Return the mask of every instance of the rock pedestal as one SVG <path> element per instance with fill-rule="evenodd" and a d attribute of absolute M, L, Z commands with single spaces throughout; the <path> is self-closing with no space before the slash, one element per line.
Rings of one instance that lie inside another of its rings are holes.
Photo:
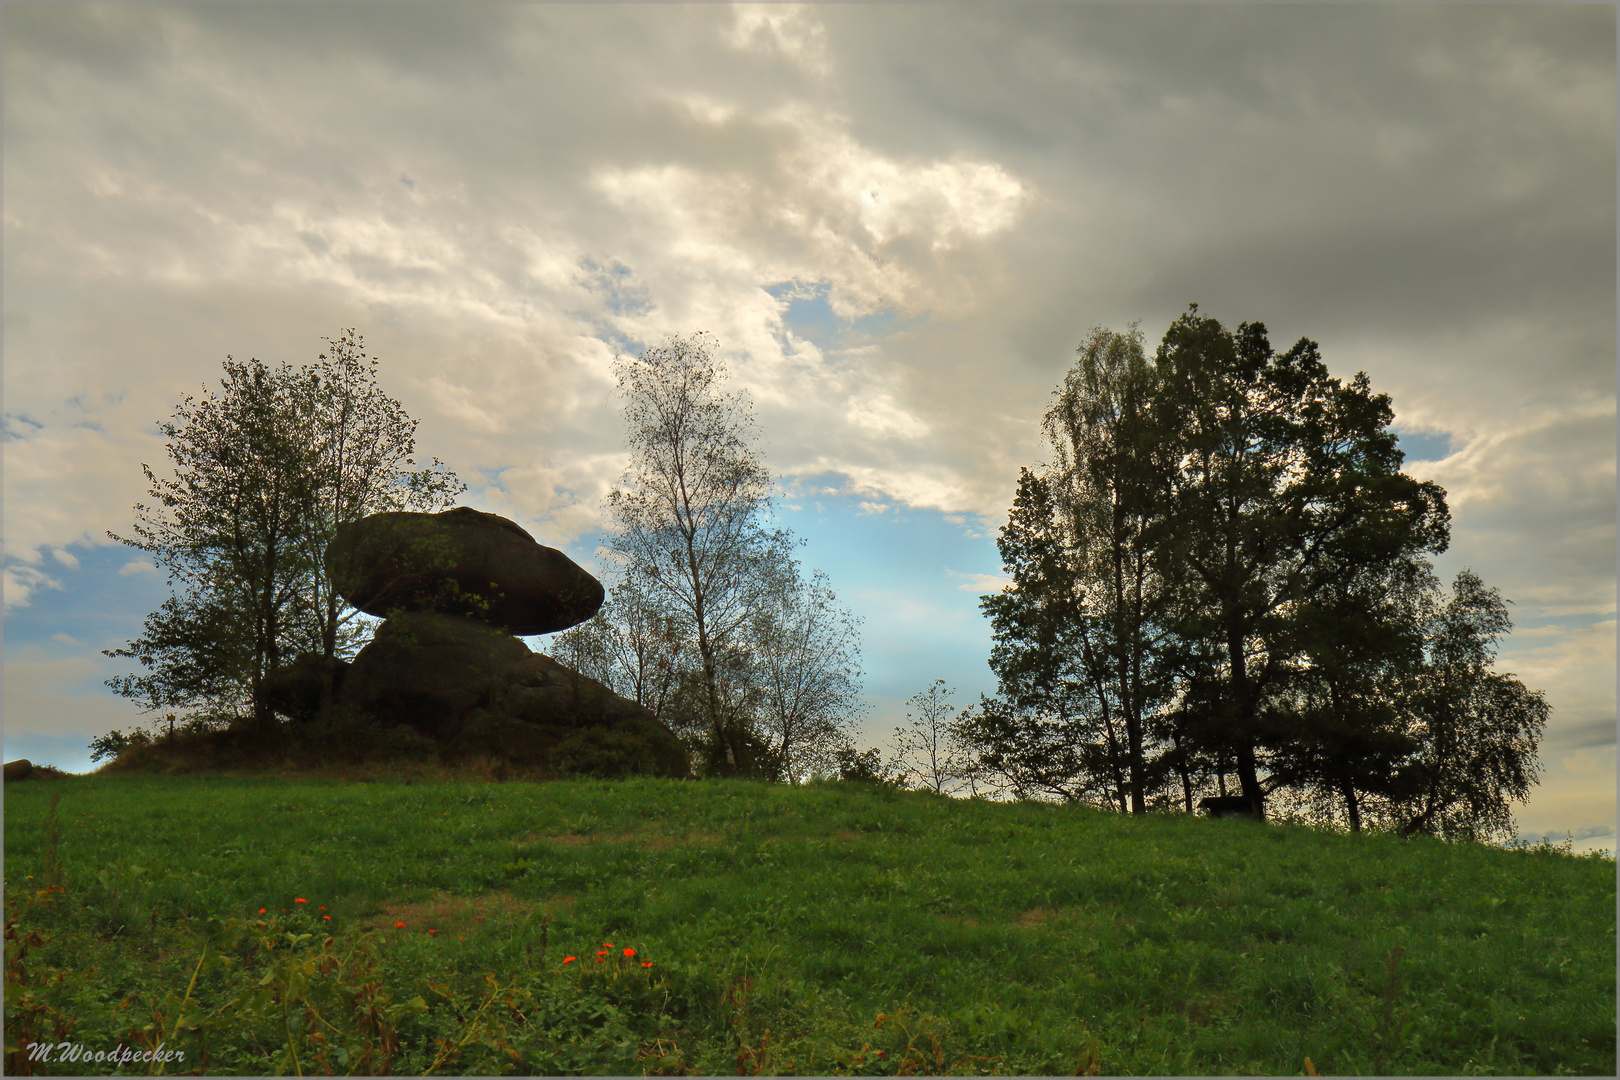
<path fill-rule="evenodd" d="M 603 761 L 623 761 L 625 770 L 668 775 L 686 774 L 685 751 L 674 734 L 645 708 L 544 655 L 534 653 L 516 636 L 559 631 L 591 617 L 604 601 L 602 584 L 561 552 L 539 544 L 513 521 L 461 506 L 441 514 L 383 513 L 341 527 L 327 548 L 326 561 L 335 589 L 356 608 L 385 618 L 372 639 L 346 668 L 330 672 L 317 657 L 302 657 L 271 676 L 272 706 L 290 716 L 314 713 L 329 678 L 337 705 L 387 728 L 405 726 L 437 742 L 450 756 L 487 754 L 517 763 L 569 767 L 574 758 L 589 759 L 600 776 L 614 773 Z"/>

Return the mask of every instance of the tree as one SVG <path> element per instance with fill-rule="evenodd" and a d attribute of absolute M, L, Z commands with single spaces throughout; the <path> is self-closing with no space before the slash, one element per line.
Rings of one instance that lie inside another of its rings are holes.
<path fill-rule="evenodd" d="M 1285 353 L 1274 353 L 1260 323 L 1244 323 L 1231 333 L 1215 320 L 1199 316 L 1195 305 L 1171 325 L 1155 357 L 1173 417 L 1164 430 L 1176 433 L 1168 518 L 1158 546 L 1157 563 L 1177 601 L 1171 629 L 1194 648 L 1183 673 L 1201 697 L 1185 725 L 1190 740 L 1234 758 L 1241 789 L 1263 819 L 1265 794 L 1258 772 L 1260 750 L 1287 746 L 1298 735 L 1294 718 L 1274 704 L 1286 696 L 1303 671 L 1300 619 L 1336 580 L 1360 567 L 1445 549 L 1449 519 L 1441 488 L 1402 475 L 1387 395 L 1373 395 L 1363 372 L 1347 385 L 1328 375 L 1315 342 L 1303 338 Z"/>
<path fill-rule="evenodd" d="M 1398 771 L 1418 745 L 1409 735 L 1401 688 L 1410 684 L 1422 664 L 1425 614 L 1437 585 L 1426 560 L 1409 556 L 1392 562 L 1367 563 L 1333 575 L 1333 585 L 1318 592 L 1314 603 L 1299 613 L 1297 633 L 1306 661 L 1287 700 L 1279 704 L 1298 727 L 1297 737 L 1273 755 L 1269 764 L 1275 784 L 1313 789 L 1340 799 L 1351 832 L 1362 831 L 1361 803 L 1369 796 L 1398 797 L 1403 782 Z"/>
<path fill-rule="evenodd" d="M 189 709 L 218 718 L 270 725 L 275 719 L 262 694 L 264 679 L 301 651 L 333 655 L 347 645 L 340 628 L 350 615 L 331 588 L 321 555 L 337 526 L 380 509 L 440 507 L 465 488 L 438 463 L 411 472 L 413 422 L 375 386 L 375 360 L 366 365 L 361 340 L 349 329 L 314 366 L 270 368 L 255 359 L 242 364 L 227 356 L 219 391 L 185 398 L 161 429 L 175 478 L 161 478 L 143 463 L 154 505 L 137 504 L 133 537 L 108 536 L 152 554 L 177 592 L 146 620 L 142 637 L 106 655 L 134 659 L 146 673 L 116 677 L 107 684 L 145 709 Z"/>
<path fill-rule="evenodd" d="M 795 783 L 812 772 L 833 767 L 837 750 L 848 742 L 850 725 L 860 711 L 859 619 L 836 605 L 836 597 L 824 572 L 817 570 L 806 581 L 795 560 L 785 559 L 761 596 L 750 625 L 750 677 L 757 687 L 757 719 L 761 731 L 784 764 L 787 781 Z"/>
<path fill-rule="evenodd" d="M 1452 597 L 1425 620 L 1425 663 L 1409 698 L 1416 751 L 1400 770 L 1400 791 L 1385 801 L 1402 836 L 1423 832 L 1449 839 L 1481 840 L 1514 835 L 1510 801 L 1525 799 L 1538 779 L 1538 745 L 1551 711 L 1542 692 L 1531 690 L 1510 674 L 1493 672 L 1497 641 L 1512 630 L 1505 599 L 1467 569 L 1455 578 Z"/>
<path fill-rule="evenodd" d="M 1131 813 L 1145 813 L 1149 762 L 1143 753 L 1147 725 L 1168 694 L 1166 676 L 1159 658 L 1168 589 L 1152 557 L 1168 504 L 1172 412 L 1160 390 L 1158 375 L 1144 356 L 1141 333 L 1134 323 L 1126 335 L 1096 327 L 1077 350 L 1081 357 L 1069 371 L 1043 424 L 1055 460 L 1045 479 L 1064 529 L 1057 542 L 1074 568 L 1074 618 L 1087 676 L 1105 731 L 1122 735 Z"/>
<path fill-rule="evenodd" d="M 550 654 L 561 663 L 604 684 L 614 692 L 638 702 L 666 723 L 674 720 L 671 707 L 681 683 L 690 671 L 690 634 L 676 615 L 653 604 L 644 587 L 631 577 L 624 577 L 610 588 L 607 601 L 592 618 L 553 637 Z"/>
<path fill-rule="evenodd" d="M 983 775 L 974 757 L 972 743 L 960 717 L 952 717 L 957 708 L 947 700 L 956 692 L 942 678 L 937 680 L 908 699 L 907 724 L 894 730 L 895 752 L 892 769 L 901 777 L 937 794 L 955 794 L 965 788 L 972 795 L 978 794 Z"/>
<path fill-rule="evenodd" d="M 1012 582 L 1000 593 L 982 598 L 980 607 L 992 618 L 993 643 L 989 664 L 998 677 L 998 697 L 984 699 L 962 719 L 960 731 L 976 753 L 980 768 L 1001 778 L 1020 797 L 1036 792 L 1070 801 L 1097 796 L 1123 810 L 1127 804 L 1124 750 L 1116 716 L 1099 701 L 1097 651 L 1089 647 L 1082 570 L 1059 516 L 1051 485 L 1041 474 L 1023 468 L 1012 510 L 998 537 L 998 549 Z"/>
<path fill-rule="evenodd" d="M 771 478 L 754 447 L 754 427 L 747 397 L 721 391 L 725 374 L 712 357 L 712 338 L 702 332 L 687 338 L 672 337 L 638 357 L 619 357 L 616 366 L 633 460 L 607 502 L 614 528 L 608 545 L 658 608 L 674 610 L 696 638 L 701 715 L 728 772 L 740 769 L 739 748 L 747 731 L 746 696 L 727 683 L 727 674 L 741 666 L 733 655 L 758 604 L 764 574 L 786 538 L 765 528 Z"/>
<path fill-rule="evenodd" d="M 179 592 L 145 622 L 145 634 L 124 649 L 107 651 L 108 656 L 136 658 L 151 673 L 113 678 L 107 684 L 148 711 L 163 708 L 224 709 L 233 720 L 248 715 L 261 727 L 273 719 L 261 696 L 262 680 L 286 657 L 318 640 L 318 622 L 307 585 L 315 570 L 302 536 L 316 498 L 317 456 L 308 439 L 308 407 L 294 371 L 287 364 L 274 371 L 255 359 L 243 364 L 227 356 L 220 391 L 197 399 L 187 396 L 161 428 L 176 478 L 159 478 L 147 464 L 141 465 L 159 507 L 137 504 L 133 538 L 109 537 L 152 554 Z"/>
<path fill-rule="evenodd" d="M 394 511 L 433 512 L 450 508 L 466 486 L 435 457 L 428 466 L 414 468 L 416 420 L 410 418 L 399 401 L 386 395 L 377 382 L 378 360 L 365 354 L 363 337 L 346 327 L 337 339 L 326 338 L 328 348 L 303 375 L 300 388 L 308 397 L 309 431 L 317 457 L 316 495 L 303 536 L 307 557 L 318 568 L 309 582 L 321 624 L 321 651 L 329 659 L 340 654 L 340 634 L 357 612 L 345 603 L 333 587 L 324 563 L 325 547 L 340 526 L 375 513 Z M 341 645 L 353 646 L 352 636 Z"/>

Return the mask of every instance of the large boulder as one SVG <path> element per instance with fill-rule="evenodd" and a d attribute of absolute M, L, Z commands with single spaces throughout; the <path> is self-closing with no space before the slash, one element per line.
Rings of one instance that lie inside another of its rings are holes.
<path fill-rule="evenodd" d="M 25 780 L 31 778 L 33 774 L 33 765 L 28 759 L 18 759 L 11 762 L 3 763 L 3 780 L 7 782 Z"/>
<path fill-rule="evenodd" d="M 493 695 L 505 687 L 514 664 L 532 654 L 525 643 L 497 628 L 467 616 L 421 611 L 401 614 L 385 620 L 350 665 L 343 682 L 340 703 L 373 717 L 383 727 L 405 724 L 428 736 L 440 738 L 455 734 L 465 714 L 488 705 Z"/>
<path fill-rule="evenodd" d="M 604 775 L 638 772 L 675 776 L 686 775 L 685 751 L 675 734 L 646 709 L 545 655 L 533 653 L 522 641 L 472 617 L 416 611 L 386 619 L 344 673 L 339 705 L 386 728 L 403 725 L 436 741 L 452 758 L 487 754 L 516 762 L 578 768 Z"/>
<path fill-rule="evenodd" d="M 523 636 L 563 630 L 592 616 L 605 600 L 602 584 L 560 551 L 540 544 L 512 520 L 464 507 L 437 514 L 393 512 L 375 514 L 340 527 L 326 549 L 326 565 L 336 590 L 356 608 L 384 618 L 399 612 L 433 611 L 477 618 Z"/>
<path fill-rule="evenodd" d="M 266 677 L 262 689 L 264 699 L 271 709 L 295 720 L 306 721 L 313 719 L 325 701 L 336 699 L 341 690 L 349 665 L 343 660 L 312 653 L 302 653 L 291 663 L 278 668 Z"/>

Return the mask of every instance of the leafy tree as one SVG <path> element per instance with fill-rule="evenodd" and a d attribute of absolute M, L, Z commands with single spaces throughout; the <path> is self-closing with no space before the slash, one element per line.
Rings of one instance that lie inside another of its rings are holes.
<path fill-rule="evenodd" d="M 308 397 L 309 432 L 318 461 L 312 512 L 302 535 L 307 557 L 318 568 L 309 582 L 321 624 L 321 651 L 328 659 L 350 651 L 356 635 L 343 633 L 358 612 L 343 602 L 331 583 L 324 561 L 325 547 L 340 526 L 375 513 L 394 511 L 434 512 L 450 508 L 466 487 L 435 457 L 427 466 L 416 467 L 414 434 L 418 424 L 377 383 L 378 360 L 365 354 L 363 337 L 346 327 L 337 339 L 326 339 L 328 347 L 302 375 L 301 389 Z"/>
<path fill-rule="evenodd" d="M 317 456 L 308 437 L 308 401 L 288 364 L 272 370 L 255 359 L 243 364 L 227 356 L 219 392 L 184 398 L 169 421 L 160 423 L 176 478 L 159 478 L 148 464 L 141 465 L 157 507 L 138 503 L 133 537 L 108 536 L 153 555 L 178 592 L 146 621 L 143 637 L 106 655 L 136 659 L 150 673 L 113 678 L 107 684 L 148 711 L 163 708 L 213 708 L 264 726 L 274 719 L 260 692 L 263 680 L 286 657 L 319 641 L 318 615 L 311 604 L 308 583 L 316 571 L 302 534 L 312 515 L 316 494 Z"/>
<path fill-rule="evenodd" d="M 1168 506 L 1172 413 L 1160 391 L 1159 376 L 1144 355 L 1141 333 L 1134 324 L 1126 335 L 1095 327 L 1060 387 L 1043 425 L 1055 459 L 1045 478 L 1062 530 L 1054 540 L 1072 569 L 1070 616 L 1078 633 L 1085 673 L 1104 730 L 1124 744 L 1113 749 L 1113 758 L 1124 757 L 1131 813 L 1145 813 L 1150 763 L 1143 750 L 1148 724 L 1167 696 L 1168 684 L 1161 657 L 1168 589 L 1152 557 Z"/>
<path fill-rule="evenodd" d="M 738 751 L 748 733 L 750 693 L 732 677 L 746 665 L 738 655 L 771 571 L 788 542 L 785 534 L 766 529 L 771 478 L 754 447 L 754 426 L 747 396 L 722 392 L 725 374 L 712 356 L 712 338 L 700 332 L 689 338 L 672 337 L 638 357 L 620 357 L 616 364 L 632 459 L 619 487 L 608 495 L 608 511 L 613 524 L 609 546 L 657 609 L 672 612 L 696 639 L 701 716 L 717 751 L 721 770 L 734 773 L 744 767 Z"/>
<path fill-rule="evenodd" d="M 174 594 L 146 620 L 142 637 L 106 655 L 134 659 L 145 672 L 112 678 L 107 685 L 149 710 L 188 709 L 213 718 L 267 725 L 275 719 L 261 692 L 266 676 L 302 651 L 331 656 L 354 645 L 341 629 L 351 615 L 331 588 L 321 554 L 337 526 L 381 509 L 440 508 L 464 488 L 437 463 L 411 471 L 414 423 L 375 385 L 376 362 L 365 357 L 361 340 L 349 329 L 313 365 L 299 369 L 226 359 L 219 391 L 183 399 L 169 420 L 160 424 L 175 476 L 161 477 L 143 463 L 154 505 L 138 504 L 132 537 L 108 536 L 149 553 L 167 572 Z"/>
<path fill-rule="evenodd" d="M 1449 521 L 1442 489 L 1401 474 L 1388 397 L 1372 393 L 1364 372 L 1346 385 L 1328 374 L 1315 343 L 1303 338 L 1284 354 L 1272 351 L 1263 324 L 1245 322 L 1233 333 L 1192 307 L 1169 328 L 1156 357 L 1173 417 L 1166 429 L 1175 433 L 1170 509 L 1157 553 L 1159 568 L 1177 598 L 1172 631 L 1195 646 L 1183 669 L 1198 707 L 1186 711 L 1190 741 L 1234 757 L 1241 791 L 1263 819 L 1265 794 L 1258 771 L 1261 749 L 1287 747 L 1299 731 L 1287 711 L 1273 707 L 1298 683 L 1305 647 L 1299 620 L 1333 584 L 1358 568 L 1445 549 Z"/>
<path fill-rule="evenodd" d="M 998 676 L 999 693 L 962 717 L 960 731 L 975 752 L 980 769 L 997 776 L 1019 796 L 1038 793 L 1071 801 L 1097 796 L 1124 809 L 1126 805 L 1125 755 L 1116 717 L 1105 710 L 1098 701 L 1096 651 L 1090 648 L 1080 566 L 1060 519 L 1050 483 L 1041 475 L 1024 468 L 1008 521 L 999 532 L 998 548 L 1012 583 L 999 594 L 983 597 L 980 607 L 991 616 L 993 640 L 990 665 Z"/>
<path fill-rule="evenodd" d="M 837 750 L 848 742 L 850 725 L 861 710 L 859 653 L 860 647 L 859 619 L 836 605 L 836 597 L 824 572 L 815 570 L 807 581 L 794 560 L 784 559 L 756 604 L 750 629 L 748 676 L 758 689 L 756 712 L 759 729 L 783 763 L 787 781 L 796 783 L 811 772 L 830 766 Z"/>
<path fill-rule="evenodd" d="M 1333 585 L 1318 592 L 1315 602 L 1298 613 L 1298 633 L 1306 661 L 1287 700 L 1280 704 L 1296 727 L 1296 738 L 1271 757 L 1272 782 L 1278 785 L 1311 788 L 1340 797 L 1350 830 L 1358 833 L 1362 827 L 1361 802 L 1369 796 L 1397 797 L 1403 782 L 1397 771 L 1418 745 L 1407 733 L 1407 713 L 1400 689 L 1409 684 L 1422 664 L 1425 614 L 1437 585 L 1425 560 L 1409 557 L 1388 563 L 1367 563 L 1334 577 Z"/>
<path fill-rule="evenodd" d="M 1456 577 L 1451 598 L 1426 619 L 1425 663 L 1410 697 L 1412 733 L 1418 748 L 1400 770 L 1401 789 L 1386 799 L 1403 836 L 1423 832 L 1446 838 L 1479 840 L 1512 837 L 1514 830 L 1510 802 L 1525 799 L 1539 777 L 1538 746 L 1551 710 L 1543 696 L 1509 674 L 1493 671 L 1497 641 L 1512 630 L 1505 599 L 1466 569 Z"/>

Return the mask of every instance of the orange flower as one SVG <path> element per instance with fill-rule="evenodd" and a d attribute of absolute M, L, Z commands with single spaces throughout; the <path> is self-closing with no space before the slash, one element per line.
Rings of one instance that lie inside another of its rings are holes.
<path fill-rule="evenodd" d="M 625 948 L 623 951 L 623 955 L 626 957 L 635 957 L 635 950 L 632 948 Z"/>
<path fill-rule="evenodd" d="M 406 924 L 403 922 L 396 922 L 395 925 L 398 928 L 404 928 Z"/>
<path fill-rule="evenodd" d="M 322 917 L 325 920 L 330 920 L 331 916 L 327 915 Z"/>
<path fill-rule="evenodd" d="M 600 957 L 607 955 L 607 950 L 599 950 L 596 955 Z"/>
<path fill-rule="evenodd" d="M 300 904 L 307 903 L 307 900 L 300 898 L 295 898 L 295 902 Z"/>
<path fill-rule="evenodd" d="M 573 956 L 566 956 L 563 961 L 564 964 L 574 962 L 577 958 Z"/>
<path fill-rule="evenodd" d="M 259 913 L 262 914 L 266 913 L 266 909 L 262 907 L 259 909 Z"/>
<path fill-rule="evenodd" d="M 603 943 L 603 947 L 610 949 L 613 947 L 613 943 L 609 942 L 605 942 L 607 943 Z"/>
<path fill-rule="evenodd" d="M 653 962 L 642 962 L 641 966 L 645 968 L 649 968 L 653 966 Z"/>

